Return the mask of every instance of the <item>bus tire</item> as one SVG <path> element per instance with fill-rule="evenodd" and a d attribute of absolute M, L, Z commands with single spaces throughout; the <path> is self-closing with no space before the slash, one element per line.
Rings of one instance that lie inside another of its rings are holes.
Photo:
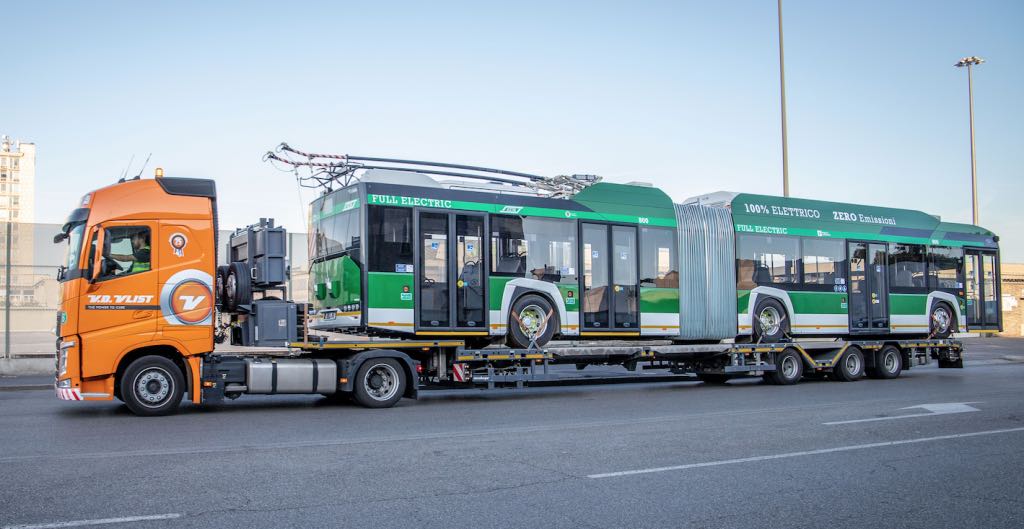
<path fill-rule="evenodd" d="M 767 373 L 762 377 L 767 383 L 775 385 L 790 385 L 795 384 L 800 381 L 803 375 L 803 361 L 797 351 L 792 348 L 787 348 L 776 357 L 776 370 Z"/>
<path fill-rule="evenodd" d="M 705 373 L 701 373 L 697 375 L 697 376 L 700 381 L 706 384 L 718 385 L 722 385 L 726 384 L 731 377 L 725 374 Z"/>
<path fill-rule="evenodd" d="M 875 355 L 875 359 L 874 366 L 866 371 L 870 378 L 884 379 L 890 379 L 898 377 L 901 373 L 902 369 L 902 354 L 899 348 L 893 345 L 886 345 L 879 350 Z"/>
<path fill-rule="evenodd" d="M 864 357 L 862 351 L 857 346 L 849 346 L 841 356 L 832 370 L 832 378 L 838 381 L 847 382 L 856 381 L 864 375 Z"/>
<path fill-rule="evenodd" d="M 394 406 L 404 395 L 407 382 L 404 368 L 394 358 L 372 358 L 367 360 L 360 366 L 354 383 L 353 396 L 357 403 L 367 408 L 388 408 Z"/>
<path fill-rule="evenodd" d="M 763 297 L 758 301 L 753 315 L 752 328 L 755 343 L 776 343 L 781 341 L 790 331 L 788 314 L 782 303 L 775 298 Z"/>
<path fill-rule="evenodd" d="M 933 304 L 932 308 L 929 314 L 929 333 L 932 338 L 943 339 L 947 338 L 954 332 L 955 324 L 955 313 L 948 303 L 944 302 L 938 302 Z"/>
<path fill-rule="evenodd" d="M 124 372 L 121 382 L 121 396 L 126 406 L 135 414 L 141 416 L 161 416 L 176 412 L 185 392 L 185 380 L 180 368 L 172 361 L 166 357 L 151 355 L 142 357 L 132 362 Z"/>
<path fill-rule="evenodd" d="M 546 297 L 535 294 L 527 294 L 520 297 L 512 304 L 508 324 L 508 343 L 510 347 L 524 349 L 529 348 L 531 341 L 527 331 L 523 329 L 523 324 L 532 330 L 538 330 L 543 326 L 543 331 L 536 339 L 536 345 L 542 347 L 552 339 L 559 326 L 558 313 Z M 552 314 L 549 322 L 544 321 L 548 314 Z M 518 320 L 515 315 L 519 316 Z"/>

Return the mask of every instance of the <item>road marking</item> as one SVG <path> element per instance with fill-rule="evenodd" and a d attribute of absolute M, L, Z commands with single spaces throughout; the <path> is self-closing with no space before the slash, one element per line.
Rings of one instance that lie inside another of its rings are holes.
<path fill-rule="evenodd" d="M 183 516 L 179 513 L 166 513 L 164 514 L 135 516 L 86 520 L 78 520 L 58 522 L 35 524 L 13 525 L 5 526 L 1 529 L 45 529 L 88 526 L 124 523 L 133 522 L 148 521 L 174 519 Z"/>
<path fill-rule="evenodd" d="M 776 454 L 735 459 L 723 460 L 672 466 L 633 470 L 597 474 L 587 475 L 588 478 L 597 479 L 681 470 L 753 462 L 825 454 L 840 452 L 901 445 L 999 434 L 1024 431 L 1024 427 L 1007 429 L 993 430 L 920 438 L 863 444 L 823 449 Z"/>
<path fill-rule="evenodd" d="M 835 425 L 859 423 L 902 419 L 940 415 L 973 412 L 981 411 L 968 404 L 977 404 L 977 402 L 970 402 L 968 403 L 940 403 L 919 405 L 902 408 L 902 410 L 919 409 L 925 409 L 928 413 L 922 413 L 903 415 L 871 418 L 841 421 L 825 422 L 824 425 Z"/>

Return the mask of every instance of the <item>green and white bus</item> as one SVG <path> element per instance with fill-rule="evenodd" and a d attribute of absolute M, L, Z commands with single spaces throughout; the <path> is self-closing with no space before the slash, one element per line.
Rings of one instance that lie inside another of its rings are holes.
<path fill-rule="evenodd" d="M 365 170 L 347 186 L 327 192 L 312 204 L 310 215 L 312 329 L 402 337 L 460 337 L 473 347 L 504 340 L 513 347 L 527 347 L 533 334 L 539 346 L 554 338 L 668 339 L 692 343 L 728 340 L 777 341 L 796 336 L 882 336 L 891 334 L 944 337 L 955 331 L 999 331 L 998 237 L 977 226 L 941 222 L 938 218 L 916 211 L 744 194 L 717 193 L 676 204 L 663 191 L 645 184 L 620 184 L 570 177 L 517 184 L 509 180 L 440 180 L 445 171 L 375 169 Z"/>

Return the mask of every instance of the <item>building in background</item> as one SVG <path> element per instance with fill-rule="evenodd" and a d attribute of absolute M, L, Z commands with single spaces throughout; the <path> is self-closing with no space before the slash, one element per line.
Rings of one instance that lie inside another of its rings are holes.
<path fill-rule="evenodd" d="M 9 220 L 16 222 L 34 222 L 34 195 L 36 144 L 17 141 L 12 142 L 8 136 L 0 136 L 0 223 Z"/>
<path fill-rule="evenodd" d="M 1003 330 L 1002 336 L 1010 336 L 1017 337 L 1024 336 L 1024 264 L 1016 263 L 1005 263 L 1000 266 L 1001 279 Z"/>

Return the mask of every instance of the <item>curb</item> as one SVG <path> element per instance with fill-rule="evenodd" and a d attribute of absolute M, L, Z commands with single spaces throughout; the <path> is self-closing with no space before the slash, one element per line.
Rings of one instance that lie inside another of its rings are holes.
<path fill-rule="evenodd" d="M 0 386 L 0 392 L 11 391 L 40 390 L 53 389 L 53 384 L 34 384 L 32 385 L 22 385 Z"/>

